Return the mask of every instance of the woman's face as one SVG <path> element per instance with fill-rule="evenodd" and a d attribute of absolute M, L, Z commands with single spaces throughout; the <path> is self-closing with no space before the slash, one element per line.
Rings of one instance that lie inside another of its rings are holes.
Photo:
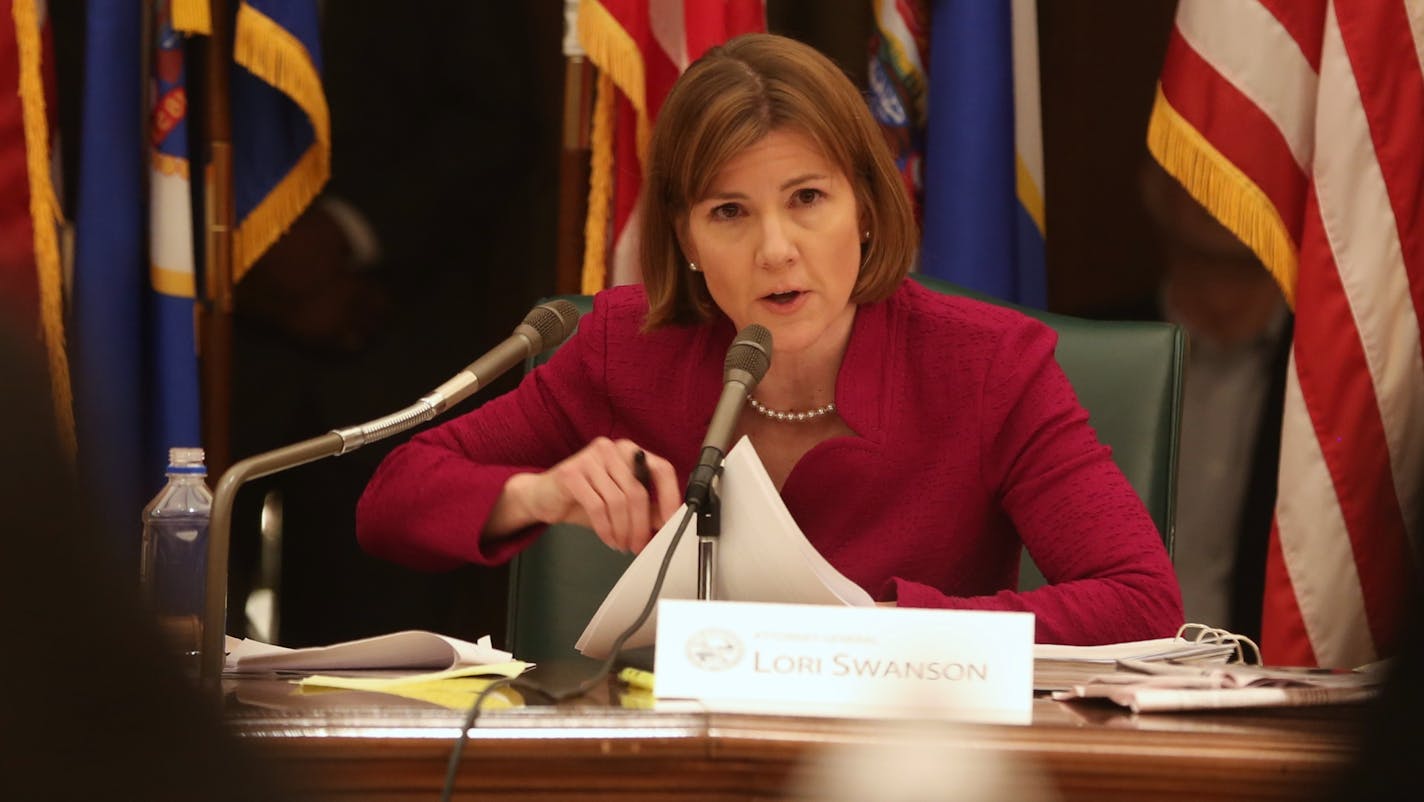
<path fill-rule="evenodd" d="M 715 176 L 705 197 L 693 203 L 679 236 L 684 252 L 703 272 L 709 292 L 720 309 L 740 328 L 754 322 L 771 330 L 776 353 L 801 353 L 812 347 L 839 350 L 848 339 L 855 308 L 849 301 L 860 267 L 861 226 L 854 189 L 848 178 L 803 135 L 794 131 L 776 130 L 730 159 Z"/>

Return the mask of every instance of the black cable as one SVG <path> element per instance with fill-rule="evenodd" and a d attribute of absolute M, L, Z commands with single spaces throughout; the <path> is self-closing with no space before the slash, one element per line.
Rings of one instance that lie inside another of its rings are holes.
<path fill-rule="evenodd" d="M 473 726 L 486 699 L 494 692 L 512 684 L 511 678 L 501 678 L 493 681 L 477 695 L 471 706 L 467 717 L 461 729 L 447 765 L 447 770 L 441 796 L 441 802 L 449 802 L 452 796 L 455 779 L 465 743 L 468 739 L 468 732 Z"/>
<path fill-rule="evenodd" d="M 556 697 L 559 702 L 585 694 L 605 678 L 620 655 L 624 644 L 646 621 L 654 609 L 675 551 L 688 525 L 695 516 L 697 504 L 688 506 L 684 516 L 673 536 L 662 560 L 652 588 L 643 608 L 636 618 L 615 640 L 610 648 L 610 653 L 598 670 L 588 679 L 572 690 Z"/>
<path fill-rule="evenodd" d="M 493 681 L 477 695 L 462 726 L 448 763 L 440 802 L 448 802 L 452 797 L 455 779 L 469 731 L 474 727 L 486 699 L 495 691 L 507 687 L 530 691 L 548 699 L 554 704 L 584 695 L 605 679 L 620 655 L 623 645 L 646 621 L 655 607 L 676 549 L 689 523 L 695 516 L 697 504 L 691 504 L 687 509 L 667 548 L 648 598 L 639 615 L 613 642 L 609 655 L 594 674 L 573 689 L 560 694 L 551 692 L 534 683 L 511 678 L 501 678 Z"/>

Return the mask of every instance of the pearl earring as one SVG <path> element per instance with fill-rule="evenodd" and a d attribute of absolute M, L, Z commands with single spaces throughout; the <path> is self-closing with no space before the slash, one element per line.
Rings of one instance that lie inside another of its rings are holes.
<path fill-rule="evenodd" d="M 688 264 L 689 269 L 693 272 L 700 272 L 700 268 L 698 267 L 697 263 L 693 261 L 689 261 Z"/>
<path fill-rule="evenodd" d="M 868 242 L 871 237 L 871 231 L 867 230 L 863 232 L 863 241 Z"/>

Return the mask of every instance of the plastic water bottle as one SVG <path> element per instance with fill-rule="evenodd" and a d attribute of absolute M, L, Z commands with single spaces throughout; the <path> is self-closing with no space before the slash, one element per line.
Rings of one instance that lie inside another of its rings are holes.
<path fill-rule="evenodd" d="M 200 448 L 171 448 L 169 454 L 166 485 L 142 511 L 141 585 L 172 649 L 180 655 L 186 669 L 196 676 L 205 599 L 206 562 L 210 513 L 213 496 L 205 481 L 204 451 Z"/>

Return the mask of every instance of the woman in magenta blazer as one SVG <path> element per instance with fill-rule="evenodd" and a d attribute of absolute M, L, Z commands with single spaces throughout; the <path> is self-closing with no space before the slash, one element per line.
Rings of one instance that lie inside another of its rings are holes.
<path fill-rule="evenodd" d="M 906 279 L 917 241 L 912 211 L 893 161 L 861 96 L 838 68 L 810 47 L 773 35 L 748 35 L 713 49 L 691 66 L 669 94 L 652 135 L 642 197 L 641 265 L 645 284 L 600 292 L 576 335 L 514 391 L 400 446 L 382 463 L 358 505 L 357 536 L 370 553 L 429 571 L 508 560 L 552 522 L 587 524 L 610 548 L 638 551 L 676 510 L 721 389 L 723 359 L 737 330 L 757 322 L 773 334 L 773 360 L 739 420 L 802 531 L 833 565 L 879 600 L 903 606 L 1032 611 L 1040 642 L 1092 644 L 1172 635 L 1182 622 L 1180 596 L 1169 560 L 1146 509 L 1098 440 L 1054 356 L 1055 334 L 1044 325 L 1004 308 L 934 293 Z M 1031 592 L 1016 591 L 1020 549 L 1026 547 L 1050 583 Z M 645 452 L 651 479 L 646 487 L 633 473 L 635 452 Z"/>

